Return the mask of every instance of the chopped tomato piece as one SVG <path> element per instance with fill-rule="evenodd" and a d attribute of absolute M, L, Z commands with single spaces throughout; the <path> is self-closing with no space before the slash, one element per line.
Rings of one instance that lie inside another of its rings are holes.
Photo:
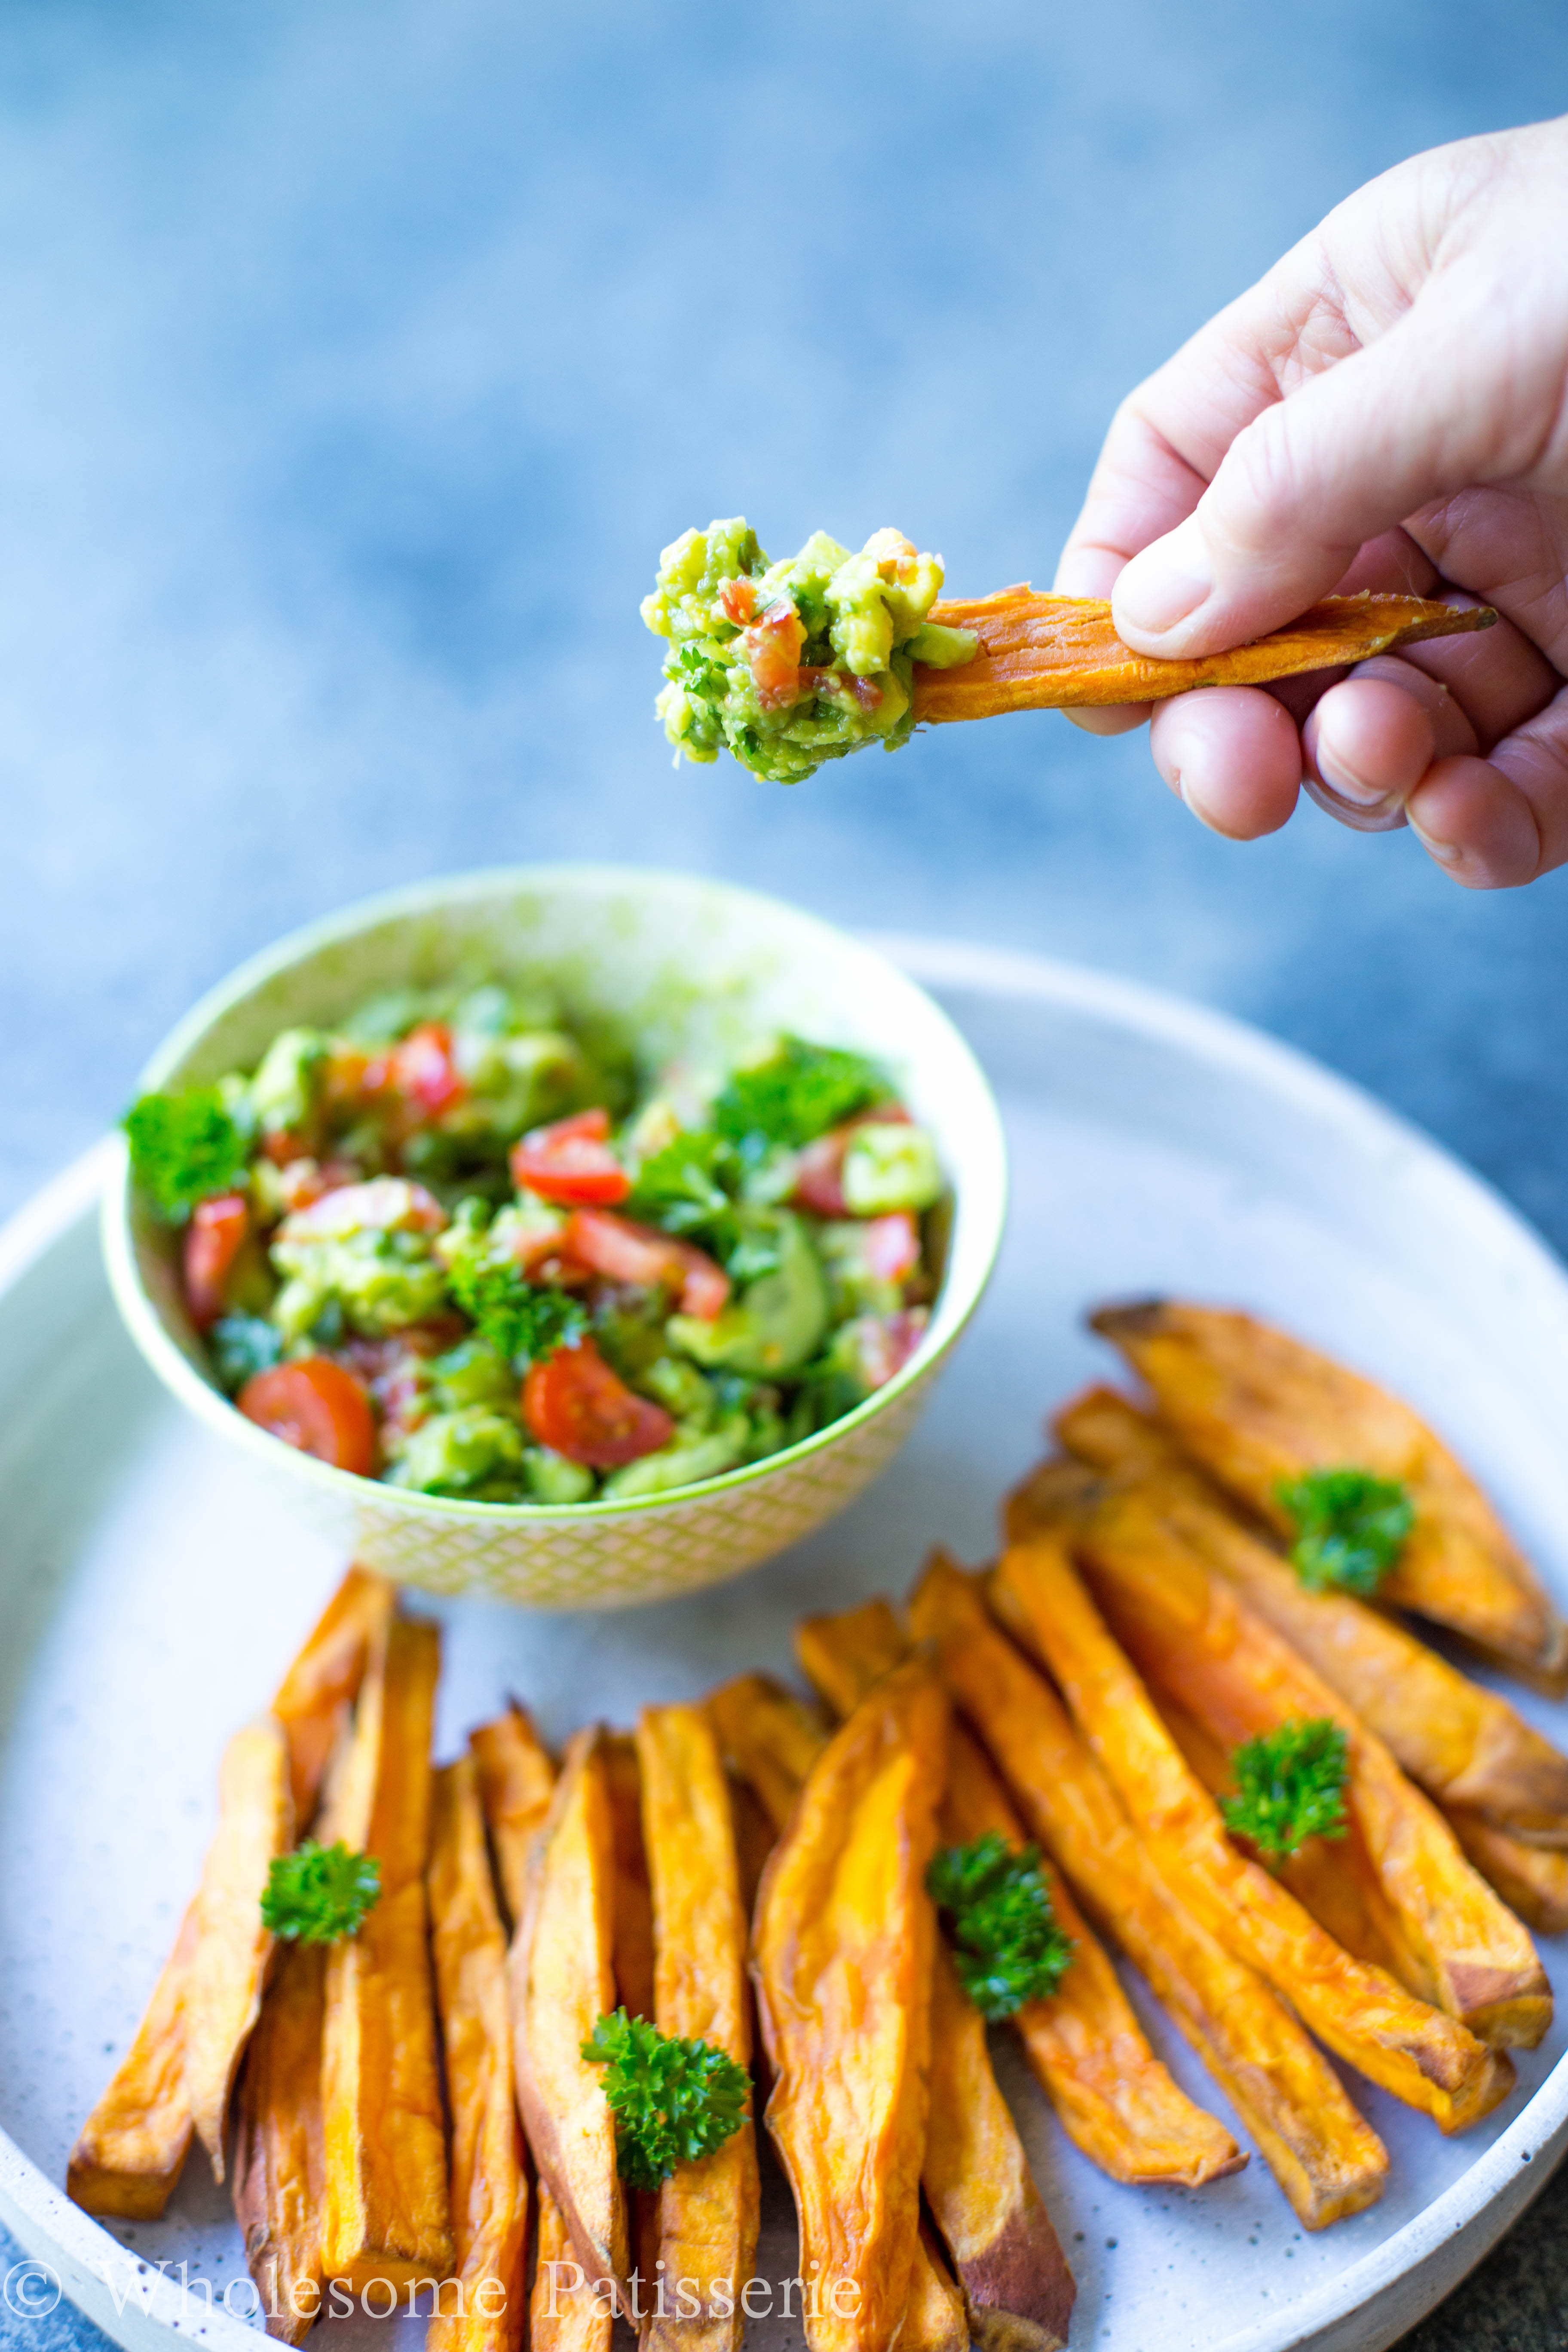
<path fill-rule="evenodd" d="M 725 617 L 735 625 L 744 625 L 753 619 L 755 613 L 755 590 L 753 582 L 750 578 L 737 577 L 725 582 L 720 590 L 719 602 Z"/>
<path fill-rule="evenodd" d="M 851 1214 L 844 1197 L 841 1169 L 854 1129 L 868 1122 L 893 1124 L 911 1123 L 909 1113 L 900 1103 L 878 1105 L 816 1139 L 803 1150 L 792 1197 L 795 1203 L 827 1219 L 842 1220 Z"/>
<path fill-rule="evenodd" d="M 637 1460 L 667 1445 L 674 1433 L 674 1421 L 661 1407 L 632 1391 L 602 1358 L 591 1339 L 585 1339 L 574 1347 L 559 1349 L 529 1370 L 522 1389 L 522 1413 L 529 1429 L 539 1443 L 574 1461 L 596 1469 L 609 1470 Z"/>
<path fill-rule="evenodd" d="M 715 1318 L 727 1302 L 731 1286 L 728 1276 L 713 1259 L 693 1244 L 605 1210 L 586 1208 L 576 1211 L 569 1220 L 562 1241 L 566 1255 L 611 1280 L 647 1288 L 667 1288 L 678 1292 L 681 1312 L 708 1321 Z"/>
<path fill-rule="evenodd" d="M 924 1308 L 917 1308 L 879 1318 L 864 1318 L 847 1328 L 855 1333 L 866 1386 L 871 1392 L 889 1382 L 914 1355 L 924 1336 L 930 1318 Z"/>
<path fill-rule="evenodd" d="M 631 1190 L 630 1178 L 609 1147 L 609 1113 L 601 1107 L 580 1113 L 529 1133 L 514 1147 L 510 1156 L 511 1173 L 517 1185 L 545 1199 L 569 1204 L 614 1205 L 626 1198 Z"/>
<path fill-rule="evenodd" d="M 876 1277 L 891 1282 L 902 1282 L 920 1263 L 921 1243 L 916 1219 L 910 1211 L 894 1211 L 867 1221 L 862 1234 L 867 1267 Z"/>
<path fill-rule="evenodd" d="M 799 658 L 806 632 L 791 598 L 771 604 L 745 633 L 742 643 L 763 709 L 784 708 L 801 697 Z"/>
<path fill-rule="evenodd" d="M 365 1477 L 374 1474 L 376 1450 L 375 1421 L 365 1388 L 346 1369 L 325 1357 L 314 1357 L 283 1364 L 254 1375 L 241 1391 L 237 1402 L 242 1413 L 281 1441 L 328 1464 Z"/>
<path fill-rule="evenodd" d="M 420 1023 L 395 1045 L 389 1058 L 388 1073 L 392 1086 L 426 1118 L 435 1119 L 462 1098 L 468 1088 L 456 1066 L 451 1029 L 440 1022 Z"/>
<path fill-rule="evenodd" d="M 229 1286 L 250 1232 L 249 1207 L 245 1194 L 234 1193 L 209 1198 L 197 1203 L 184 1237 L 183 1255 L 184 1287 L 191 1316 L 198 1328 L 205 1330 L 223 1315 L 230 1303 Z"/>

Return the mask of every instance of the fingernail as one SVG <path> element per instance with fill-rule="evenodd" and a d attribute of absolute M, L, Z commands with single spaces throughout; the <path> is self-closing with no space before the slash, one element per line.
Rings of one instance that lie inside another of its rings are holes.
<path fill-rule="evenodd" d="M 1214 583 L 1206 546 L 1195 518 L 1192 518 L 1131 561 L 1120 575 L 1112 595 L 1115 621 L 1151 635 L 1163 634 L 1189 617 L 1211 594 Z"/>
<path fill-rule="evenodd" d="M 1436 862 L 1447 867 L 1456 867 L 1464 862 L 1465 852 L 1459 845 L 1438 839 L 1425 830 L 1413 815 L 1407 821 L 1427 852 Z"/>
<path fill-rule="evenodd" d="M 1370 809 L 1399 796 L 1380 785 L 1373 785 L 1358 777 L 1343 760 L 1320 740 L 1316 749 L 1316 765 L 1324 783 L 1342 799 L 1359 808 Z"/>

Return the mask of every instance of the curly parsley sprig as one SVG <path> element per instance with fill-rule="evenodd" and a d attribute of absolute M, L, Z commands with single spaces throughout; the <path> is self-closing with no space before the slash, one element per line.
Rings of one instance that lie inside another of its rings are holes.
<path fill-rule="evenodd" d="M 580 2045 L 583 2057 L 605 2067 L 605 2092 L 616 2123 L 616 2160 L 623 2182 L 633 2189 L 654 2190 L 681 2164 L 697 2161 L 723 2145 L 742 2125 L 752 2086 L 748 2071 L 725 2053 L 704 2042 L 664 2036 L 649 2020 L 630 2016 L 624 2008 L 598 2019 L 593 2035 Z"/>
<path fill-rule="evenodd" d="M 1340 1588 L 1366 1598 L 1373 1595 L 1394 1565 L 1415 1522 L 1415 1503 L 1405 1484 L 1353 1466 L 1311 1469 L 1298 1480 L 1280 1483 L 1277 1496 L 1297 1530 L 1289 1557 L 1300 1580 L 1310 1590 Z"/>
<path fill-rule="evenodd" d="M 1271 1864 L 1284 1861 L 1311 1837 L 1342 1838 L 1347 1833 L 1343 1795 L 1349 1769 L 1346 1733 L 1331 1718 L 1294 1718 L 1237 1748 L 1231 1760 L 1237 1793 L 1221 1800 L 1221 1811 L 1231 1832 L 1248 1840 Z"/>
<path fill-rule="evenodd" d="M 848 1050 L 817 1045 L 787 1034 L 770 1059 L 735 1072 L 714 1100 L 711 1116 L 715 1131 L 751 1159 L 775 1143 L 797 1150 L 870 1105 L 889 1098 L 889 1082 L 872 1062 Z"/>
<path fill-rule="evenodd" d="M 233 1189 L 246 1175 L 248 1142 L 217 1087 L 196 1087 L 175 1093 L 149 1093 L 138 1098 L 121 1122 L 128 1138 L 134 1178 L 167 1223 L 184 1223 L 200 1201 Z"/>
<path fill-rule="evenodd" d="M 993 1831 L 964 1845 L 949 1847 L 936 1853 L 927 1873 L 928 1890 L 947 1921 L 955 1969 L 968 1998 L 989 2021 L 1011 2016 L 1026 2003 L 1054 1993 L 1072 1957 L 1073 1944 L 1057 1924 L 1036 1845 L 1015 1850 L 1000 1833 Z"/>
<path fill-rule="evenodd" d="M 340 1842 L 327 1847 L 308 1840 L 291 1853 L 273 1858 L 261 1900 L 262 1924 L 280 1940 L 316 1944 L 333 1943 L 355 1935 L 381 1893 L 380 1864 L 372 1856 L 353 1852 Z"/>
<path fill-rule="evenodd" d="M 473 1256 L 456 1260 L 448 1274 L 451 1295 L 495 1352 L 520 1370 L 554 1353 L 557 1349 L 576 1346 L 588 1331 L 588 1317 L 581 1302 L 558 1287 L 530 1285 L 516 1263 Z"/>

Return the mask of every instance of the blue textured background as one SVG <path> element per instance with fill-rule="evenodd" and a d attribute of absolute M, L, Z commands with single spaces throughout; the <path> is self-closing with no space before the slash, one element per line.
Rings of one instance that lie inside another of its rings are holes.
<path fill-rule="evenodd" d="M 688 522 L 743 509 L 775 552 L 823 522 L 851 541 L 889 520 L 945 551 L 956 592 L 1049 576 L 1102 429 L 1120 394 L 1354 184 L 1422 145 L 1568 108 L 1568 13 L 1548 0 L 992 0 L 985 8 L 799 4 L 776 15 L 679 0 L 544 8 L 486 0 L 269 0 L 266 7 L 14 0 L 0 17 L 0 1209 L 10 1206 L 115 1116 L 146 1051 L 199 989 L 281 929 L 374 887 L 493 859 L 605 855 L 722 872 L 797 898 L 837 918 L 1032 945 L 1218 1002 L 1309 1047 L 1427 1124 L 1568 1244 L 1568 875 L 1512 896 L 1466 898 L 1404 835 L 1361 839 L 1308 811 L 1271 843 L 1238 849 L 1203 835 L 1152 778 L 1141 738 L 1095 744 L 1048 716 L 937 732 L 892 761 L 868 755 L 790 794 L 723 767 L 671 772 L 650 719 L 658 653 L 634 615 L 658 547 Z M 1444 2315 L 1447 2344 L 1568 2344 L 1540 2221 Z M 67 2323 L 15 2326 L 0 2306 L 0 2341 L 55 2352 Z"/>

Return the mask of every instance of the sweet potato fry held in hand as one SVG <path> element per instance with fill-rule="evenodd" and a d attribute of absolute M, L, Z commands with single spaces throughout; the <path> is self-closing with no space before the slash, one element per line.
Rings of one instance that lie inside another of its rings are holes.
<path fill-rule="evenodd" d="M 583 2056 L 583 2045 L 616 2004 L 613 1953 L 616 1864 L 613 1823 L 601 1728 L 591 1726 L 573 1738 L 548 1817 L 534 1847 L 524 1910 L 509 1959 L 509 1981 L 518 2097 L 534 2160 L 569 2232 L 576 2260 L 590 2281 L 609 2280 L 625 2313 L 631 2314 L 626 2203 L 617 2170 L 615 2123 L 600 2068 Z"/>
<path fill-rule="evenodd" d="M 928 2130 L 921 2175 L 923 2192 L 955 2267 L 973 2340 L 986 2352 L 1057 2352 L 1066 2342 L 1076 2287 L 992 2067 L 984 2018 L 964 1992 L 939 1935 L 932 1976 Z M 806 1619 L 796 1630 L 797 1653 L 811 1680 L 837 1715 L 847 1716 L 875 1684 L 908 1654 L 908 1642 L 889 1604 L 879 1599 L 843 1615 Z M 953 1726 L 950 1751 L 950 1786 L 940 1817 L 942 1843 L 962 1846 L 985 1832 L 953 1829 L 952 1774 L 960 1765 L 959 1741 L 972 1758 L 968 1736 Z"/>
<path fill-rule="evenodd" d="M 654 1959 L 651 2010 L 659 2033 L 721 2050 L 744 2068 L 751 2057 L 751 2008 L 746 1974 L 748 1927 L 742 1900 L 728 1787 L 710 1718 L 701 1707 L 673 1706 L 643 1709 L 636 1738 L 641 1784 L 643 1843 L 652 1895 Z M 744 2326 L 740 2297 L 752 2273 L 759 2222 L 759 2182 L 753 2123 L 748 2113 L 738 2130 L 697 2162 L 679 2164 L 657 2192 L 657 2255 L 666 2282 L 689 2281 L 701 2310 L 688 2317 L 672 2295 L 645 2321 L 643 2345 L 672 2352 L 734 2352 Z"/>
<path fill-rule="evenodd" d="M 1247 1859 L 1227 1837 L 1216 1807 L 1173 1743 L 1133 1669 L 1107 1630 L 1059 1539 L 1043 1538 L 1008 1549 L 997 1573 L 1026 1628 L 1031 1645 L 1050 1669 L 1108 1778 L 1111 1780 L 1164 1874 L 1212 1935 L 1266 1977 L 1334 2053 L 1452 2133 L 1479 2120 L 1512 2085 L 1511 2064 L 1489 2052 L 1459 2023 L 1411 1996 L 1387 1974 L 1346 1954 L 1263 1867 Z"/>
<path fill-rule="evenodd" d="M 765 2117 L 795 2195 L 801 2231 L 801 2276 L 821 2284 L 808 2298 L 805 2331 L 812 2352 L 889 2352 L 904 2315 L 918 2237 L 920 2169 L 925 2144 L 930 1988 L 934 1924 L 925 1885 L 946 1769 L 947 1702 L 928 1669 L 911 1664 L 882 1680 L 816 1759 L 764 1874 L 758 1898 L 752 1959 L 760 2021 L 776 2080 Z"/>
<path fill-rule="evenodd" d="M 428 1884 L 434 1957 L 451 2131 L 450 2193 L 455 2277 L 460 2296 L 455 2311 L 440 2296 L 426 2336 L 430 2352 L 510 2352 L 521 2342 L 524 2314 L 524 2256 L 530 2196 L 515 2103 L 506 1979 L 506 1943 L 496 1902 L 474 1759 L 469 1755 L 436 1774 Z"/>
<path fill-rule="evenodd" d="M 1082 1898 L 1114 1935 L 1232 2100 L 1305 2226 L 1319 2229 L 1376 2200 L 1387 2174 L 1387 2155 L 1348 2099 L 1335 2073 L 1264 1982 L 1191 1916 L 1151 1860 L 1113 1789 L 1075 1731 L 1053 1690 L 994 1623 L 972 1581 L 938 1555 L 911 1601 L 911 1631 L 936 1645 L 942 1676 L 973 1725 L 982 1729 L 1034 1834 L 1049 1846 Z"/>
<path fill-rule="evenodd" d="M 1143 703 L 1208 686 L 1254 684 L 1358 662 L 1402 644 L 1487 627 L 1498 617 L 1489 607 L 1458 610 L 1426 600 L 1391 593 L 1326 598 L 1292 624 L 1247 646 L 1198 659 L 1163 660 L 1134 654 L 1115 634 L 1110 602 L 1034 592 L 1025 585 L 971 600 L 944 599 L 931 607 L 931 622 L 973 633 L 979 648 L 964 665 L 943 669 L 914 667 L 914 709 L 917 721 L 933 723 L 985 718 L 1015 710 Z"/>
<path fill-rule="evenodd" d="M 1351 1467 L 1405 1486 L 1414 1505 L 1414 1526 L 1378 1591 L 1379 1601 L 1403 1606 L 1448 1628 L 1490 1659 L 1557 1695 L 1568 1688 L 1568 1627 L 1475 1481 L 1409 1408 L 1370 1381 L 1250 1316 L 1157 1299 L 1101 1311 L 1090 1320 L 1121 1349 L 1154 1391 L 1162 1414 L 1201 1465 L 1284 1535 L 1294 1535 L 1296 1523 L 1279 1491 L 1311 1471 Z"/>
<path fill-rule="evenodd" d="M 440 1654 L 438 1629 L 431 1622 L 395 1618 L 362 1690 L 346 1768 L 335 1793 L 331 1826 L 336 1837 L 378 1864 L 381 1893 L 355 1935 L 332 1945 L 327 1957 L 322 2092 L 327 2161 L 323 2268 L 358 2290 L 372 2277 L 399 2284 L 447 2273 L 452 2255 L 445 2128 L 430 1966 L 425 1877 L 430 1827 L 432 1718 Z"/>
<path fill-rule="evenodd" d="M 1384 1745 L 1236 1593 L 1167 1528 L 1153 1503 L 1136 1491 L 1107 1501 L 1074 1538 L 1074 1552 L 1114 1633 L 1159 1700 L 1187 1709 L 1226 1751 L 1295 1722 L 1333 1720 L 1344 1736 L 1346 1764 L 1343 1802 L 1357 1853 L 1366 1855 L 1386 1909 L 1384 1929 L 1394 1975 L 1420 1998 L 1446 2011 L 1494 2047 L 1535 2047 L 1552 2021 L 1551 1990 L 1525 1929 L 1469 1866 L 1436 1809 L 1406 1780 Z"/>

